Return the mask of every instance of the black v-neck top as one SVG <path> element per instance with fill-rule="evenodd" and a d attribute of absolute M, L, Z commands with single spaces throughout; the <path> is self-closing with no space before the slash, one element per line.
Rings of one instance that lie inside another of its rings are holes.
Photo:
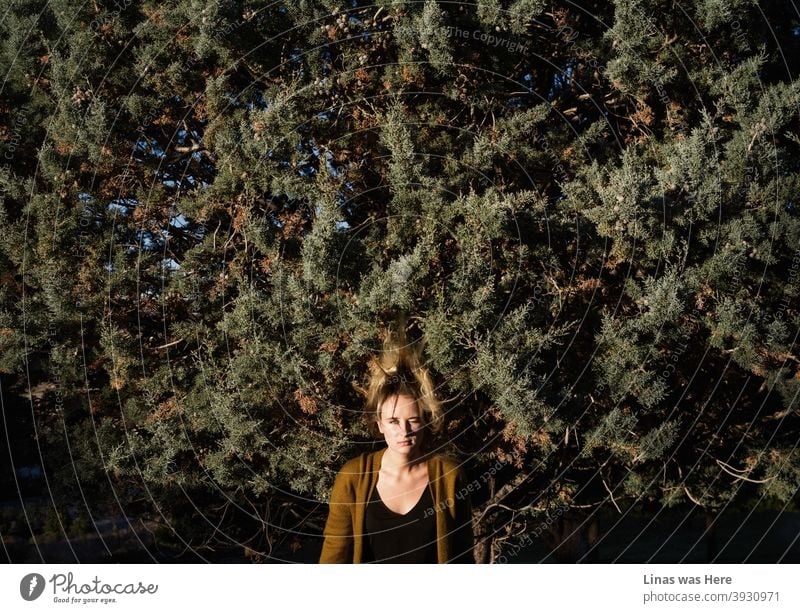
<path fill-rule="evenodd" d="M 375 486 L 365 512 L 365 561 L 385 563 L 437 563 L 436 515 L 432 496 L 430 492 L 430 485 L 427 485 L 419 501 L 409 512 L 403 515 L 394 512 L 386 508 Z"/>

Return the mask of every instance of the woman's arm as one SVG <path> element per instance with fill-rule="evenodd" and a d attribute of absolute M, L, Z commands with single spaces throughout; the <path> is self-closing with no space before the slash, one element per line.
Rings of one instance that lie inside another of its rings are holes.
<path fill-rule="evenodd" d="M 455 517 L 455 527 L 452 538 L 452 548 L 449 563 L 474 563 L 474 534 L 472 526 L 472 507 L 469 494 L 465 486 L 467 482 L 463 469 L 458 469 L 458 476 L 456 480 L 456 492 L 462 492 L 467 493 L 460 499 L 456 498 Z"/>
<path fill-rule="evenodd" d="M 319 563 L 353 563 L 353 521 L 352 512 L 354 501 L 354 484 L 351 478 L 351 474 L 340 471 L 335 480 L 331 494 L 329 508 L 329 515 L 323 532 L 324 538 L 323 546 Z"/>

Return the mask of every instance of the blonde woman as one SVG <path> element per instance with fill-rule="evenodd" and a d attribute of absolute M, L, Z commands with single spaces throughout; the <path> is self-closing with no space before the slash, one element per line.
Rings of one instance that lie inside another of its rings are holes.
<path fill-rule="evenodd" d="M 348 461 L 338 473 L 331 493 L 329 514 L 324 530 L 324 539 L 320 563 L 425 563 L 472 562 L 473 535 L 471 525 L 471 508 L 463 472 L 453 460 L 433 452 L 433 436 L 442 430 L 443 412 L 434 394 L 432 380 L 426 368 L 422 367 L 417 354 L 406 345 L 402 333 L 401 338 L 388 343 L 380 360 L 374 358 L 370 364 L 371 376 L 365 393 L 368 423 L 385 439 L 386 447 L 374 452 L 367 452 Z"/>

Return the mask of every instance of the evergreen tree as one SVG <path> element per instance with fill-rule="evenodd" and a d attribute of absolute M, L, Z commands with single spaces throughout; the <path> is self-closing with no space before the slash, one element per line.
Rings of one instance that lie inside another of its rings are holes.
<path fill-rule="evenodd" d="M 767 502 L 783 509 L 796 502 L 800 465 L 797 457 L 799 361 L 797 351 L 800 245 L 798 206 L 800 24 L 783 3 L 740 0 L 565 2 L 483 0 L 476 4 L 417 2 L 122 1 L 2 0 L 0 116 L 0 367 L 4 398 L 25 395 L 54 510 L 47 529 L 65 527 L 76 514 L 136 516 L 161 524 L 163 537 L 205 557 L 226 546 L 279 558 L 319 533 L 333 476 L 346 458 L 370 447 L 356 385 L 397 314 L 408 314 L 413 338 L 422 338 L 447 406 L 449 454 L 464 461 L 481 485 L 474 494 L 478 560 L 492 561 L 534 526 L 644 508 L 696 505 L 709 513 Z"/>

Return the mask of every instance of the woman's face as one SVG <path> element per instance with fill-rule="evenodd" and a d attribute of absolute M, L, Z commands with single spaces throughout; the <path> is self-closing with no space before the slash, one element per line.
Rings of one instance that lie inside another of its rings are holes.
<path fill-rule="evenodd" d="M 395 395 L 386 399 L 381 406 L 381 418 L 378 422 L 379 431 L 384 434 L 388 448 L 403 455 L 412 457 L 419 454 L 424 432 L 424 426 L 419 408 L 413 397 L 405 395 Z"/>

